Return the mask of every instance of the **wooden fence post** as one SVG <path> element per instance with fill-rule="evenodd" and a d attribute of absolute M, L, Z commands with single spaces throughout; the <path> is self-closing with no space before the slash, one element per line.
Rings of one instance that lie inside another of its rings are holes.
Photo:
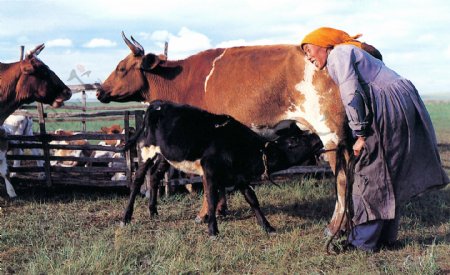
<path fill-rule="evenodd" d="M 126 176 L 128 182 L 131 187 L 132 179 L 132 175 L 131 171 L 132 167 L 132 163 L 130 149 L 125 152 L 126 166 L 127 164 Z M 129 119 L 130 111 L 125 111 L 124 119 L 125 137 L 125 141 L 127 144 L 129 137 L 130 130 L 129 127 Z"/>
<path fill-rule="evenodd" d="M 168 59 L 168 43 L 169 42 L 165 41 L 164 54 L 167 59 Z"/>
<path fill-rule="evenodd" d="M 52 184 L 51 177 L 50 153 L 48 145 L 48 140 L 45 138 L 47 134 L 46 132 L 43 105 L 42 103 L 38 103 L 37 108 L 39 119 L 40 136 L 41 136 L 40 140 L 42 143 L 43 148 L 42 148 L 44 156 L 44 167 L 46 179 L 46 183 L 49 188 Z"/>
<path fill-rule="evenodd" d="M 20 61 L 22 61 L 24 57 L 24 46 L 22 46 L 24 45 L 20 46 Z"/>
<path fill-rule="evenodd" d="M 85 115 L 86 113 L 87 106 L 86 103 L 86 93 L 84 89 L 82 91 L 82 104 L 83 108 L 82 111 Z M 82 118 L 82 131 L 85 132 L 86 132 L 86 119 L 84 115 Z"/>

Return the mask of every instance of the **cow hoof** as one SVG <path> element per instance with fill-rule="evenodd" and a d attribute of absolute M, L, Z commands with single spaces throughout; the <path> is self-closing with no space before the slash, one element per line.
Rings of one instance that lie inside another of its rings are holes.
<path fill-rule="evenodd" d="M 335 233 L 333 233 L 333 231 L 328 227 L 327 226 L 324 230 L 324 235 L 327 237 L 336 237 L 338 238 L 345 234 L 345 231 L 343 230 L 339 230 Z"/>
<path fill-rule="evenodd" d="M 217 218 L 218 217 L 222 217 L 223 218 L 227 216 L 228 215 L 228 211 L 225 209 L 221 210 L 218 210 L 216 213 Z"/>
<path fill-rule="evenodd" d="M 149 215 L 151 219 L 157 217 L 159 215 L 157 211 L 155 210 L 151 210 L 153 211 L 149 211 Z"/>
<path fill-rule="evenodd" d="M 218 238 L 218 236 L 216 235 L 211 235 L 213 236 L 209 236 L 209 239 L 212 241 L 216 241 Z"/>
<path fill-rule="evenodd" d="M 273 227 L 269 226 L 264 228 L 266 232 L 270 235 L 276 235 L 276 231 Z"/>
<path fill-rule="evenodd" d="M 326 237 L 330 237 L 334 235 L 333 234 L 329 228 L 327 227 L 326 226 L 324 230 L 324 234 Z"/>
<path fill-rule="evenodd" d="M 201 216 L 197 215 L 195 219 L 195 223 L 199 224 L 204 223 L 205 223 L 209 220 L 208 219 L 207 215 L 202 218 Z"/>

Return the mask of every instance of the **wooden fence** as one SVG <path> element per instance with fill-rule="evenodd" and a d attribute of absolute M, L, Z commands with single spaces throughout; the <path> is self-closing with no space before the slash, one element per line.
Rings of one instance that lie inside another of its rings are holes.
<path fill-rule="evenodd" d="M 10 171 L 17 173 L 17 177 L 12 178 L 12 183 L 43 184 L 49 186 L 56 184 L 94 186 L 127 186 L 131 183 L 135 169 L 139 161 L 139 155 L 133 156 L 128 150 L 123 158 L 62 157 L 51 156 L 50 151 L 54 149 L 81 150 L 93 150 L 117 152 L 121 149 L 109 146 L 94 145 L 93 142 L 87 145 L 74 145 L 50 144 L 51 141 L 87 140 L 91 141 L 125 139 L 126 142 L 130 136 L 130 127 L 140 128 L 145 110 L 145 106 L 141 104 L 106 107 L 108 106 L 88 107 L 86 101 L 86 96 L 83 96 L 80 106 L 69 106 L 60 108 L 70 110 L 70 112 L 49 112 L 52 108 L 48 105 L 45 110 L 41 103 L 36 106 L 26 106 L 15 113 L 29 116 L 39 123 L 39 132 L 32 136 L 9 135 L 10 148 L 30 149 L 35 148 L 42 149 L 43 156 L 19 155 L 8 155 L 8 160 L 17 160 L 26 161 L 27 165 L 20 167 L 9 167 Z M 82 123 L 81 133 L 70 136 L 59 136 L 46 132 L 46 123 L 59 121 L 78 121 Z M 125 134 L 105 134 L 97 132 L 86 131 L 86 122 L 99 120 L 105 122 L 104 126 L 109 126 L 106 121 L 123 120 Z M 275 176 L 284 176 L 293 174 L 316 173 L 324 174 L 331 173 L 330 166 L 298 166 L 272 174 Z M 85 166 L 73 167 L 51 166 L 50 161 L 65 161 L 79 161 L 89 163 Z M 165 181 L 166 194 L 170 186 L 201 181 L 199 177 L 191 179 L 176 179 L 170 182 L 166 176 Z M 70 87 L 74 93 L 80 92 L 84 95 L 86 90 L 95 89 L 95 85 L 79 85 Z M 112 174 L 121 172 L 127 176 L 125 180 L 111 181 Z M 99 167 L 88 164 L 115 162 L 114 167 Z M 29 165 L 36 160 L 43 160 L 45 166 L 41 167 Z M 30 109 L 37 109 L 37 111 L 30 111 Z M 44 173 L 45 177 L 38 177 Z"/>
<path fill-rule="evenodd" d="M 50 151 L 56 149 L 119 152 L 119 148 L 94 144 L 101 140 L 116 140 L 123 139 L 127 141 L 130 136 L 130 127 L 140 128 L 145 110 L 145 106 L 141 104 L 107 107 L 87 107 L 85 95 L 80 106 L 69 106 L 63 107 L 57 112 L 48 112 L 53 109 L 47 105 L 45 110 L 41 103 L 34 106 L 26 106 L 14 113 L 31 117 L 34 122 L 39 122 L 39 131 L 33 136 L 11 135 L 6 138 L 10 141 L 10 149 L 17 148 L 24 150 L 34 148 L 41 149 L 43 154 L 39 156 L 9 154 L 7 160 L 19 160 L 27 164 L 20 167 L 9 167 L 10 172 L 14 172 L 18 175 L 11 179 L 13 183 L 42 184 L 49 186 L 56 184 L 66 184 L 96 186 L 125 186 L 131 184 L 134 167 L 139 160 L 137 156 L 133 157 L 128 150 L 123 158 L 108 158 L 76 157 L 70 156 L 62 157 L 52 156 Z M 86 131 L 86 121 L 104 121 L 105 126 L 109 126 L 107 122 L 113 120 L 123 120 L 125 134 L 105 134 L 100 132 Z M 74 121 L 82 122 L 82 129 L 63 129 L 66 130 L 74 130 L 80 133 L 69 136 L 59 136 L 46 131 L 46 122 L 60 122 Z M 52 166 L 50 161 L 76 161 L 87 163 L 87 166 L 69 167 Z M 86 140 L 90 143 L 86 145 L 50 144 L 52 141 L 61 141 Z M 70 86 L 74 93 L 80 92 L 84 95 L 86 89 L 94 89 L 93 85 Z M 122 173 L 126 174 L 126 180 L 111 181 L 111 177 L 116 173 Z M 114 163 L 113 167 L 95 166 L 99 163 Z M 40 167 L 35 164 L 35 160 L 44 160 L 44 166 Z M 63 112 L 67 109 L 71 112 Z"/>

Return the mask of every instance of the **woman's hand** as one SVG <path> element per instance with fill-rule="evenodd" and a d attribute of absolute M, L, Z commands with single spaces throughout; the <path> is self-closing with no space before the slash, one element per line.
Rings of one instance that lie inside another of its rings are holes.
<path fill-rule="evenodd" d="M 361 137 L 358 137 L 354 145 L 353 146 L 354 155 L 358 157 L 365 144 L 365 137 L 359 136 Z"/>

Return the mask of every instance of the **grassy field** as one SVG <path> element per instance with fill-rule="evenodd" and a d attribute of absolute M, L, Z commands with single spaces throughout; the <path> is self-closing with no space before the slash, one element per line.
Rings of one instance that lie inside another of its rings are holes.
<path fill-rule="evenodd" d="M 337 255 L 327 255 L 324 246 L 326 241 L 323 230 L 333 210 L 334 202 L 333 180 L 296 177 L 279 183 L 282 188 L 267 184 L 257 187 L 256 192 L 265 214 L 279 234 L 269 237 L 256 224 L 256 219 L 241 194 L 230 194 L 229 199 L 230 216 L 219 220 L 220 237 L 213 241 L 208 238 L 206 224 L 195 224 L 193 220 L 201 204 L 201 195 L 177 195 L 161 200 L 158 207 L 160 215 L 155 219 L 148 218 L 145 198 L 138 198 L 132 224 L 124 228 L 118 227 L 127 199 L 127 191 L 123 189 L 73 188 L 62 187 L 48 188 L 22 188 L 17 190 L 20 197 L 12 202 L 0 197 L 0 274 L 233 274 L 450 274 L 450 187 L 429 193 L 413 200 L 405 206 L 405 212 L 402 217 L 399 238 L 401 246 L 393 250 L 384 249 L 374 254 L 353 251 Z M 444 167 L 450 174 L 450 103 L 428 102 L 427 106 L 435 126 Z"/>

